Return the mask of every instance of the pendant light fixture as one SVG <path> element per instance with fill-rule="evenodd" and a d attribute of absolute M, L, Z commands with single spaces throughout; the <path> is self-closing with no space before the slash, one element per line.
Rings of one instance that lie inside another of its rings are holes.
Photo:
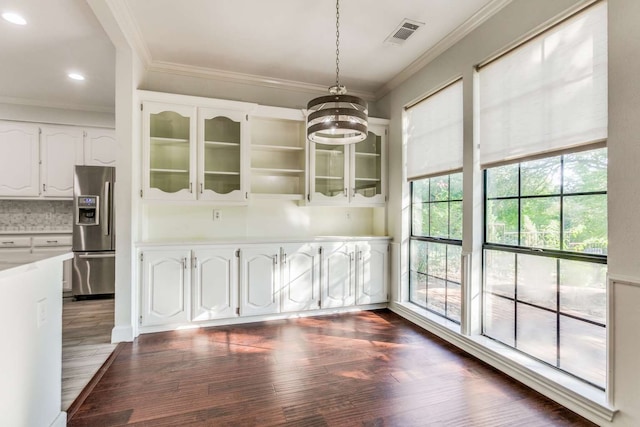
<path fill-rule="evenodd" d="M 340 84 L 339 77 L 339 16 L 339 0 L 336 0 L 336 84 L 329 88 L 330 95 L 316 98 L 310 101 L 307 106 L 309 113 L 307 119 L 307 137 L 311 142 L 333 145 L 345 145 L 360 142 L 367 138 L 368 116 L 368 109 L 367 102 L 356 96 L 347 95 L 346 87 Z"/>

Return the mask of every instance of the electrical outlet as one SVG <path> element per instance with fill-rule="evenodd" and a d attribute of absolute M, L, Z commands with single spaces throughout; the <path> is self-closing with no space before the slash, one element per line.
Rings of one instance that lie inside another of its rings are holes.
<path fill-rule="evenodd" d="M 47 319 L 47 307 L 46 298 L 42 299 L 37 302 L 37 324 L 38 328 L 42 326 L 45 323 Z"/>
<path fill-rule="evenodd" d="M 216 221 L 221 220 L 221 210 L 217 209 L 214 209 L 213 212 L 213 220 Z"/>

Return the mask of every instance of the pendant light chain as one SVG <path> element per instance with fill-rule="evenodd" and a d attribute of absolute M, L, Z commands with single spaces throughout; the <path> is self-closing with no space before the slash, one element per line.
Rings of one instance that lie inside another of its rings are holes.
<path fill-rule="evenodd" d="M 340 34 L 339 27 L 339 20 L 340 16 L 339 9 L 339 0 L 336 0 L 336 87 L 340 88 L 339 87 L 339 38 Z"/>

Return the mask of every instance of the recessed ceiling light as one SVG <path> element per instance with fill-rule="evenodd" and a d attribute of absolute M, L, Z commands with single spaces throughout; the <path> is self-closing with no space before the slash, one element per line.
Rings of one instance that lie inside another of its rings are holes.
<path fill-rule="evenodd" d="M 68 77 L 73 80 L 81 81 L 85 80 L 85 77 L 82 75 L 78 73 L 70 73 L 69 72 Z"/>
<path fill-rule="evenodd" d="M 2 18 L 9 22 L 10 22 L 17 25 L 26 25 L 27 21 L 20 15 L 16 13 L 10 12 L 6 12 L 2 14 Z"/>

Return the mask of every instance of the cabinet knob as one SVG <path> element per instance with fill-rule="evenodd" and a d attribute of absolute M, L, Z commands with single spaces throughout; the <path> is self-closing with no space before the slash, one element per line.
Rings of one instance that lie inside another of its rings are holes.
<path fill-rule="evenodd" d="M 190 182 L 189 185 L 189 192 L 192 193 L 193 193 L 192 188 L 192 182 Z"/>
<path fill-rule="evenodd" d="M 348 188 L 344 188 L 343 195 L 344 193 L 344 197 L 348 197 Z"/>
<path fill-rule="evenodd" d="M 200 192 L 202 195 L 203 191 L 203 183 L 200 183 Z"/>
<path fill-rule="evenodd" d="M 274 265 L 277 265 L 278 264 L 277 257 L 278 259 L 278 255 L 276 254 L 274 255 L 273 256 L 273 261 Z"/>

